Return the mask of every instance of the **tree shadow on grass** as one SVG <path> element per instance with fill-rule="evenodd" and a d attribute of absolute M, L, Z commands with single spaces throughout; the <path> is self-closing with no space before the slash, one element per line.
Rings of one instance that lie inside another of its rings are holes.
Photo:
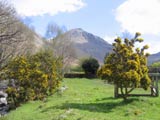
<path fill-rule="evenodd" d="M 111 97 L 108 97 L 104 98 L 98 98 L 97 97 L 96 102 L 109 100 L 117 100 L 117 98 Z"/>
<path fill-rule="evenodd" d="M 45 109 L 40 112 L 46 112 L 52 109 L 60 109 L 64 110 L 69 109 L 75 109 L 84 110 L 92 112 L 99 112 L 108 113 L 114 111 L 112 110 L 118 107 L 125 106 L 133 102 L 139 100 L 136 98 L 129 99 L 126 101 L 117 101 L 116 99 L 112 98 L 105 98 L 101 100 L 111 99 L 109 100 L 113 99 L 113 100 L 108 102 L 104 101 L 103 101 L 99 103 L 65 103 L 60 106 L 52 106 Z"/>

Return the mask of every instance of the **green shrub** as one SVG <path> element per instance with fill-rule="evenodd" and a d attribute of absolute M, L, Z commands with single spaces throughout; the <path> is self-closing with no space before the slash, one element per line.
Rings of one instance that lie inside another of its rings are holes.
<path fill-rule="evenodd" d="M 64 78 L 86 78 L 87 77 L 86 74 L 82 73 L 66 73 L 65 75 L 64 73 Z"/>
<path fill-rule="evenodd" d="M 9 79 L 9 85 L 7 90 L 6 91 L 8 94 L 10 103 L 14 103 L 17 107 L 20 103 L 25 102 L 31 100 L 35 100 L 40 99 L 40 100 L 44 98 L 48 95 L 52 94 L 59 85 L 61 80 L 62 80 L 62 76 L 61 71 L 62 67 L 62 63 L 61 59 L 57 59 L 53 57 L 53 55 L 49 52 L 48 52 L 44 51 L 46 52 L 41 52 L 36 54 L 32 56 L 26 57 L 22 57 L 24 56 L 14 58 L 8 65 L 6 75 L 7 73 L 7 79 Z"/>
<path fill-rule="evenodd" d="M 80 65 L 72 67 L 71 68 L 71 72 L 83 72 L 82 66 Z"/>
<path fill-rule="evenodd" d="M 160 67 L 160 61 L 156 62 L 155 62 L 151 64 L 151 67 Z"/>
<path fill-rule="evenodd" d="M 85 74 L 89 74 L 87 75 L 91 74 L 96 75 L 97 71 L 99 67 L 99 65 L 98 61 L 94 58 L 88 58 L 90 59 L 85 59 L 82 63 L 82 69 L 84 70 Z"/>

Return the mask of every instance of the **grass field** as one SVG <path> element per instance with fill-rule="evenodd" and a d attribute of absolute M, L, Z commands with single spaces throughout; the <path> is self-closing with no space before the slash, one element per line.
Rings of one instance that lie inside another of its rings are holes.
<path fill-rule="evenodd" d="M 15 110 L 10 112 L 6 117 L 0 118 L 0 120 L 160 120 L 160 97 L 136 97 L 128 98 L 130 99 L 126 102 L 122 102 L 124 101 L 121 99 L 114 99 L 113 96 L 113 87 L 112 85 L 104 84 L 101 80 L 95 79 L 91 80 L 87 79 L 64 79 L 63 85 L 65 85 L 69 88 L 61 94 L 56 93 L 52 96 L 49 97 L 45 102 L 37 101 L 32 101 L 25 104 Z"/>

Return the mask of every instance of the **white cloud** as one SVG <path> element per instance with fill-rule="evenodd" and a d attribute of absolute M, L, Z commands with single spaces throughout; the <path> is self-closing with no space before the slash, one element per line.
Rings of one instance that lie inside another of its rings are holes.
<path fill-rule="evenodd" d="M 72 12 L 76 11 L 85 6 L 85 3 L 80 0 L 9 0 L 14 6 L 16 9 L 18 13 L 19 14 L 23 16 L 35 16 L 47 14 L 51 15 L 55 15 L 60 12 Z"/>
<path fill-rule="evenodd" d="M 103 39 L 109 43 L 112 44 L 114 41 L 116 37 L 115 35 L 115 37 L 106 35 Z"/>
<path fill-rule="evenodd" d="M 116 20 L 121 23 L 122 31 L 126 30 L 132 33 L 138 32 L 137 31 L 142 33 L 143 34 L 152 34 L 156 35 L 160 33 L 160 0 L 127 0 L 119 6 L 116 10 Z"/>
<path fill-rule="evenodd" d="M 160 43 L 160 39 L 159 41 L 160 37 L 159 35 L 157 36 L 153 35 L 149 34 L 151 35 L 142 35 L 142 38 L 144 38 L 143 46 L 144 45 L 146 44 L 149 45 L 149 49 L 147 51 L 152 54 L 155 53 L 160 52 L 160 45 L 159 47 Z"/>

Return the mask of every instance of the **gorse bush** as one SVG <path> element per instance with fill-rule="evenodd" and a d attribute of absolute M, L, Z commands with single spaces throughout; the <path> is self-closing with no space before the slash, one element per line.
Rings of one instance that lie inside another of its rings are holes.
<path fill-rule="evenodd" d="M 30 64 L 31 62 L 33 66 L 36 66 L 38 62 L 40 64 L 37 66 L 39 70 L 46 74 L 47 75 L 48 83 L 48 89 L 49 94 L 52 94 L 56 88 L 59 84 L 60 80 L 62 80 L 62 67 L 63 67 L 62 63 L 62 59 L 60 58 L 54 58 L 52 54 L 48 52 L 41 52 L 33 56 L 31 56 L 29 60 L 30 60 Z"/>
<path fill-rule="evenodd" d="M 25 102 L 31 100 L 35 100 L 39 99 L 41 100 L 47 96 L 53 94 L 55 90 L 59 85 L 61 80 L 62 80 L 62 71 L 61 73 L 62 65 L 62 60 L 60 59 L 54 58 L 52 54 L 49 52 L 41 52 L 32 56 L 26 57 L 23 56 L 14 58 L 8 65 L 6 74 L 7 79 L 9 79 L 9 85 L 7 90 L 5 91 L 8 93 L 9 97 L 9 101 L 10 103 L 14 103 L 16 106 L 23 102 Z"/>
<path fill-rule="evenodd" d="M 135 44 L 138 42 L 142 42 L 144 40 L 140 38 L 139 39 L 140 33 L 136 33 L 135 37 L 134 38 L 130 40 L 126 38 L 123 42 L 121 38 L 119 38 L 115 39 L 115 43 L 113 43 L 113 52 L 109 54 L 105 61 L 105 63 L 98 72 L 99 77 L 108 81 L 109 82 L 111 82 L 120 88 L 121 92 L 123 98 L 126 99 L 128 95 L 134 88 L 141 87 L 146 90 L 150 86 L 151 82 L 151 79 L 149 78 L 147 64 L 147 58 L 149 54 L 144 52 L 146 51 L 144 50 L 148 49 L 148 46 L 146 45 L 142 47 L 144 48 L 135 48 Z"/>

